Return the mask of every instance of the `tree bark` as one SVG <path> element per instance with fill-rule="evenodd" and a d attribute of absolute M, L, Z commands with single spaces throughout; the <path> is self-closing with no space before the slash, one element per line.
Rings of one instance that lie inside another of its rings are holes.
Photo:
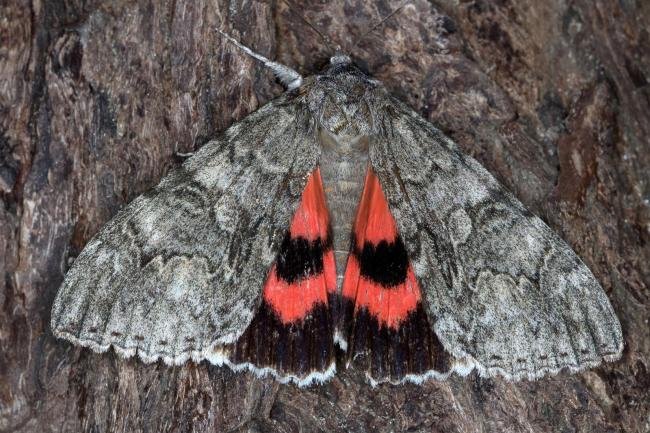
<path fill-rule="evenodd" d="M 153 1 L 7 0 L 0 5 L 0 276 L 0 432 L 292 431 L 587 432 L 650 432 L 650 85 L 650 3 L 638 0 L 413 1 L 352 48 L 361 35 L 400 4 L 396 1 L 301 2 L 292 12 L 284 1 Z M 174 367 L 118 358 L 114 353 L 96 354 L 53 338 L 49 325 L 51 304 L 71 260 L 118 209 L 149 188 L 181 161 L 174 153 L 191 151 L 283 91 L 268 71 L 221 38 L 215 29 L 222 28 L 261 54 L 308 74 L 317 72 L 333 51 L 300 19 L 301 15 L 345 50 L 393 92 L 453 138 L 573 246 L 601 282 L 622 322 L 626 345 L 622 361 L 585 372 L 516 383 L 472 376 L 416 385 L 370 387 L 354 369 L 342 371 L 328 384 L 303 389 L 201 363 Z"/>

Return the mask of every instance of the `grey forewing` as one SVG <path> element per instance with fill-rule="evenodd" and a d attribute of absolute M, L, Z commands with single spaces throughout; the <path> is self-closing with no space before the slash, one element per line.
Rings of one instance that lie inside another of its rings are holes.
<path fill-rule="evenodd" d="M 447 350 L 485 375 L 502 374 L 509 378 L 538 377 L 567 367 L 574 371 L 597 365 L 603 360 L 617 359 L 622 352 L 623 342 L 620 324 L 602 288 L 589 270 L 568 245 L 538 218 L 530 213 L 475 160 L 461 153 L 453 142 L 399 101 L 389 97 L 377 107 L 382 129 L 371 140 L 370 157 L 372 166 L 378 175 L 422 289 L 433 328 Z"/>
<path fill-rule="evenodd" d="M 201 360 L 214 344 L 234 341 L 246 328 L 260 303 L 262 287 L 280 241 L 298 204 L 307 177 L 316 167 L 320 148 L 316 141 L 313 119 L 298 101 L 290 103 L 282 96 L 229 128 L 221 138 L 208 143 L 181 167 L 164 178 L 155 189 L 137 198 L 124 209 L 93 238 L 75 261 L 67 275 L 53 306 L 52 327 L 56 335 L 102 352 L 112 345 L 121 353 L 128 356 L 136 352 L 147 362 L 160 358 L 169 363 L 179 363 L 190 357 Z"/>

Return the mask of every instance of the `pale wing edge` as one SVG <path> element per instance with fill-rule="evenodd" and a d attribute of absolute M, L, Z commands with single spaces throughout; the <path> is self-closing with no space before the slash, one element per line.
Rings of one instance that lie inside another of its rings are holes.
<path fill-rule="evenodd" d="M 621 340 L 617 353 L 600 355 L 598 359 L 584 361 L 577 364 L 566 364 L 555 367 L 542 367 L 534 370 L 528 369 L 523 369 L 516 371 L 512 371 L 501 367 L 493 366 L 487 366 L 463 350 L 444 338 L 446 332 L 436 329 L 435 324 L 433 328 L 446 350 L 448 350 L 455 359 L 452 371 L 460 376 L 466 376 L 470 374 L 475 370 L 480 377 L 490 378 L 499 376 L 511 381 L 530 380 L 537 380 L 547 376 L 554 376 L 567 371 L 571 373 L 580 373 L 593 368 L 600 366 L 605 362 L 615 362 L 622 358 L 624 344 Z"/>
<path fill-rule="evenodd" d="M 154 353 L 150 354 L 136 348 L 125 348 L 113 343 L 101 344 L 89 339 L 80 339 L 70 333 L 55 330 L 54 335 L 58 338 L 64 339 L 77 346 L 84 347 L 101 354 L 113 349 L 117 355 L 124 359 L 129 359 L 136 356 L 147 365 L 160 361 L 169 366 L 180 366 L 190 361 L 198 364 L 204 361 L 219 367 L 226 366 L 236 373 L 247 371 L 260 378 L 271 377 L 281 383 L 293 383 L 300 387 L 305 387 L 317 384 L 323 384 L 336 374 L 336 362 L 332 362 L 325 371 L 312 371 L 304 377 L 288 374 L 282 374 L 270 367 L 258 367 L 249 362 L 241 363 L 235 363 L 230 360 L 227 354 L 219 350 L 218 347 L 236 341 L 239 336 L 233 336 L 206 349 L 199 351 L 191 351 L 180 353 L 175 356 L 168 356 Z"/>

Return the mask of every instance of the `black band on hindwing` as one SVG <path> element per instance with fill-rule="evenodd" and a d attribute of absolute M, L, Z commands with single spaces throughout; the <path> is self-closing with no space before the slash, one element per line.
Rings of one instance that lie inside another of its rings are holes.
<path fill-rule="evenodd" d="M 278 278 L 290 283 L 323 273 L 323 257 L 325 252 L 332 248 L 332 242 L 328 230 L 328 238 L 324 242 L 321 238 L 311 241 L 303 237 L 293 237 L 287 232 L 279 249 L 276 261 L 276 273 Z"/>
<path fill-rule="evenodd" d="M 355 237 L 353 235 L 353 246 L 352 250 L 359 262 L 360 270 L 362 276 L 386 287 L 393 287 L 402 283 L 406 280 L 409 263 L 408 256 L 403 242 L 398 235 L 392 243 L 383 240 L 377 244 L 365 241 L 362 249 L 358 248 Z"/>

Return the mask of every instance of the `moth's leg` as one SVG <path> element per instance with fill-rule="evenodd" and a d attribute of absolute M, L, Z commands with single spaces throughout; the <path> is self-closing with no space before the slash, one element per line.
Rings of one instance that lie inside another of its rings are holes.
<path fill-rule="evenodd" d="M 298 87 L 302 84 L 303 78 L 298 72 L 287 66 L 276 62 L 271 61 L 263 56 L 253 51 L 249 48 L 243 45 L 238 41 L 229 35 L 218 29 L 216 30 L 232 43 L 252 57 L 264 63 L 265 66 L 272 70 L 273 73 L 289 91 Z"/>

